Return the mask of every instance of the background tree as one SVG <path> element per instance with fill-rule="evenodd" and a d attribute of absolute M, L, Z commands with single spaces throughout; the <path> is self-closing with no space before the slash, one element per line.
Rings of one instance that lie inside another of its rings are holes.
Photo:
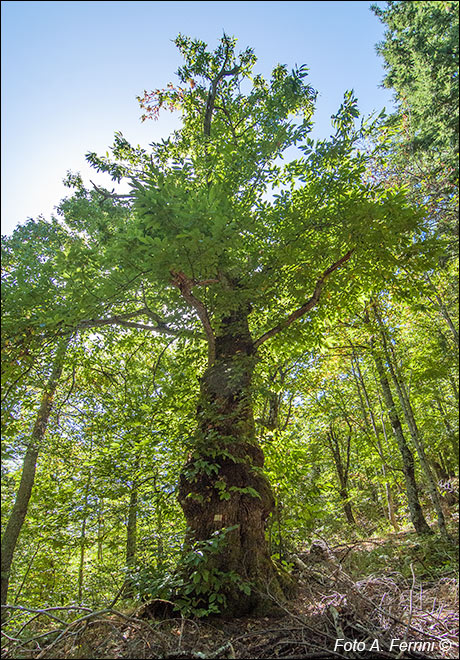
<path fill-rule="evenodd" d="M 390 119 L 391 146 L 388 151 L 389 161 L 385 175 L 409 186 L 414 199 L 427 205 L 430 211 L 430 226 L 448 236 L 450 251 L 458 255 L 458 186 L 459 66 L 459 4 L 452 1 L 388 1 L 385 8 L 373 6 L 373 10 L 386 27 L 385 38 L 377 47 L 377 52 L 382 56 L 387 73 L 383 86 L 394 89 L 397 110 Z"/>
<path fill-rule="evenodd" d="M 444 160 L 454 181 L 458 181 L 458 159 L 459 83 L 458 79 L 459 51 L 458 45 L 459 7 L 456 1 L 388 1 L 385 8 L 373 7 L 374 12 L 386 26 L 385 39 L 378 45 L 377 50 L 384 60 L 384 67 L 387 72 L 384 82 L 385 87 L 395 89 L 399 116 L 404 117 L 406 130 L 404 146 L 415 152 L 421 152 L 437 164 Z"/>

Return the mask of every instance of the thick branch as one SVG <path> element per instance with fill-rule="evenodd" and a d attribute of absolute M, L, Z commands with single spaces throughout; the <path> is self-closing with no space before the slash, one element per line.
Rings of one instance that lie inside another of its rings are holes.
<path fill-rule="evenodd" d="M 173 284 L 179 288 L 183 297 L 196 311 L 203 325 L 208 342 L 208 360 L 210 365 L 215 361 L 215 337 L 206 308 L 202 301 L 198 299 L 192 294 L 191 289 L 195 284 L 194 280 L 187 277 L 184 273 L 171 271 L 172 279 Z"/>
<path fill-rule="evenodd" d="M 351 257 L 354 251 L 352 248 L 339 260 L 327 269 L 317 281 L 315 287 L 313 294 L 305 304 L 293 312 L 276 326 L 264 334 L 254 342 L 255 350 L 266 341 L 291 325 L 295 321 L 316 306 L 320 299 L 321 292 L 325 282 L 330 274 L 346 263 Z"/>
<path fill-rule="evenodd" d="M 126 327 L 135 328 L 176 336 L 188 332 L 180 329 L 173 329 L 169 327 L 162 321 L 148 308 L 145 307 L 130 313 L 117 315 L 103 319 L 93 319 L 82 321 L 78 324 L 77 329 L 99 327 L 109 325 L 116 325 Z M 144 315 L 155 318 L 157 325 L 150 325 L 129 320 L 127 319 Z"/>

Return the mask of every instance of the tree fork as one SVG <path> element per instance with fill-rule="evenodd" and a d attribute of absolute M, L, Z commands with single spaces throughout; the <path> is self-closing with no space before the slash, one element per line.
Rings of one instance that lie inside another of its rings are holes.
<path fill-rule="evenodd" d="M 190 290 L 199 283 L 180 271 L 170 271 L 171 281 L 180 291 L 184 299 L 196 312 L 203 326 L 208 344 L 208 366 L 200 381 L 200 397 L 197 413 L 198 426 L 193 450 L 190 459 L 182 471 L 179 485 L 178 498 L 189 528 L 188 543 L 207 540 L 222 528 L 233 528 L 227 535 L 227 549 L 211 560 L 210 567 L 223 573 L 237 575 L 240 585 L 249 584 L 252 592 L 246 594 L 235 584 L 225 589 L 225 614 L 238 615 L 253 612 L 262 612 L 273 606 L 269 598 L 270 593 L 279 603 L 293 589 L 294 581 L 286 574 L 278 570 L 271 559 L 265 533 L 268 518 L 275 506 L 275 500 L 270 484 L 262 472 L 264 455 L 256 440 L 251 393 L 251 386 L 258 347 L 305 315 L 319 303 L 322 290 L 330 275 L 348 262 L 355 251 L 351 249 L 325 270 L 316 282 L 312 296 L 300 307 L 292 312 L 280 323 L 254 341 L 248 326 L 249 306 L 241 305 L 228 313 L 221 321 L 219 334 L 214 333 L 206 306 Z M 219 279 L 225 281 L 228 295 L 232 295 L 233 286 L 225 275 L 220 274 Z"/>

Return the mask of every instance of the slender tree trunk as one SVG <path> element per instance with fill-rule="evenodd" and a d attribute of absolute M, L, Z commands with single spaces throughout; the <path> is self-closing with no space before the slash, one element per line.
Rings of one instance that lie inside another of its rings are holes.
<path fill-rule="evenodd" d="M 43 541 L 40 539 L 34 552 L 29 562 L 20 585 L 15 595 L 13 603 L 15 605 L 17 604 L 23 588 L 26 582 L 28 576 L 31 569 L 36 556 L 37 555 Z"/>
<path fill-rule="evenodd" d="M 281 515 L 282 508 L 281 495 L 279 490 L 275 499 L 276 500 L 275 509 L 275 513 L 278 535 L 278 545 L 277 549 L 279 557 L 279 559 L 283 559 L 285 550 L 284 545 L 283 533 L 281 520 L 282 514 Z"/>
<path fill-rule="evenodd" d="M 398 416 L 388 380 L 380 357 L 374 352 L 374 358 L 388 414 L 395 438 L 401 455 L 410 515 L 412 523 L 417 533 L 422 534 L 431 533 L 430 528 L 425 519 L 423 513 L 419 500 L 417 485 L 415 479 L 414 458 L 404 436 L 400 420 Z"/>
<path fill-rule="evenodd" d="M 382 320 L 376 307 L 374 307 L 374 312 L 379 325 L 383 348 L 391 377 L 397 393 L 401 408 L 421 465 L 432 502 L 437 515 L 439 530 L 444 537 L 448 537 L 444 514 L 442 508 L 440 497 L 437 488 L 424 448 L 416 422 L 408 393 L 403 380 L 401 373 L 397 373 L 396 361 L 393 350 L 388 348 L 386 333 Z"/>
<path fill-rule="evenodd" d="M 358 393 L 363 416 L 367 428 L 369 424 L 361 392 L 362 387 L 364 397 L 371 422 L 372 429 L 376 440 L 377 447 L 377 451 L 381 460 L 381 468 L 385 486 L 385 494 L 387 505 L 387 512 L 388 518 L 396 532 L 399 531 L 399 525 L 396 518 L 393 498 L 390 484 L 387 475 L 387 470 L 386 461 L 375 417 L 362 373 L 359 364 L 358 360 L 354 358 L 356 369 L 352 369 Z M 385 429 L 383 425 L 383 431 L 385 436 Z"/>
<path fill-rule="evenodd" d="M 450 384 L 457 404 L 459 403 L 459 393 L 456 381 L 455 382 L 455 377 L 450 373 L 449 372 L 448 379 Z"/>
<path fill-rule="evenodd" d="M 386 469 L 385 465 L 382 464 L 382 474 L 384 479 L 385 497 L 387 505 L 387 515 L 390 522 L 396 532 L 400 531 L 399 530 L 399 525 L 396 517 L 394 501 L 390 483 L 387 478 Z"/>
<path fill-rule="evenodd" d="M 352 510 L 348 490 L 348 482 L 349 462 L 351 435 L 348 436 L 347 443 L 347 454 L 345 464 L 345 466 L 343 461 L 338 438 L 337 437 L 331 428 L 327 435 L 327 440 L 334 462 L 339 482 L 339 494 L 342 501 L 345 515 L 348 523 L 352 524 L 356 524 L 356 522 Z"/>
<path fill-rule="evenodd" d="M 284 597 L 283 581 L 289 581 L 277 571 L 270 557 L 265 532 L 268 517 L 274 509 L 275 502 L 271 487 L 262 471 L 264 460 L 263 452 L 256 442 L 251 394 L 251 386 L 255 362 L 253 341 L 248 330 L 248 310 L 238 309 L 221 321 L 220 332 L 215 341 L 215 357 L 201 379 L 199 404 L 197 412 L 198 426 L 194 450 L 181 475 L 178 496 L 190 531 L 188 543 L 215 538 L 215 533 L 224 528 L 234 528 L 226 534 L 224 546 L 220 552 L 209 556 L 205 567 L 212 574 L 223 573 L 221 591 L 226 600 L 223 610 L 227 615 L 243 615 L 249 612 L 262 612 L 270 607 L 267 591 L 280 600 Z M 249 594 L 242 589 L 245 582 L 252 589 Z M 199 597 L 206 608 L 206 594 Z"/>
<path fill-rule="evenodd" d="M 84 496 L 84 502 L 83 517 L 80 534 L 80 555 L 78 575 L 77 602 L 82 603 L 85 557 L 86 537 L 86 531 L 88 512 L 89 491 L 91 480 L 91 473 L 90 471 L 85 485 Z"/>
<path fill-rule="evenodd" d="M 138 494 L 137 487 L 133 486 L 130 493 L 130 496 L 128 512 L 127 535 L 126 544 L 126 562 L 127 566 L 131 566 L 135 563 L 137 546 L 137 516 Z"/>
<path fill-rule="evenodd" d="M 433 290 L 435 297 L 438 309 L 446 322 L 452 335 L 457 348 L 459 348 L 459 335 L 457 330 L 451 318 L 448 310 L 438 291 L 427 274 L 426 278 Z"/>
<path fill-rule="evenodd" d="M 378 395 L 378 398 L 380 410 L 380 420 L 383 434 L 386 446 L 389 447 L 390 445 L 386 428 L 385 414 L 383 405 L 381 399 L 380 395 Z M 395 479 L 394 484 L 398 493 L 398 494 L 402 495 L 404 492 L 398 480 L 399 479 Z M 395 513 L 398 507 L 394 505 L 394 499 L 392 499 L 393 504 L 394 508 Z M 399 526 L 397 530 L 394 531 L 399 531 Z"/>
<path fill-rule="evenodd" d="M 137 550 L 137 528 L 138 502 L 139 486 L 146 481 L 139 482 L 138 479 L 141 455 L 138 451 L 135 456 L 132 469 L 133 481 L 130 491 L 129 498 L 127 523 L 125 566 L 127 572 L 123 592 L 124 597 L 128 598 L 132 598 L 134 594 L 133 585 L 133 573 L 136 564 Z M 156 479 L 154 476 L 154 490 L 156 490 Z"/>
<path fill-rule="evenodd" d="M 445 411 L 442 405 L 439 395 L 435 395 L 434 399 L 436 403 L 436 407 L 440 415 L 447 432 L 449 436 L 452 435 L 453 431 L 452 427 Z"/>
<path fill-rule="evenodd" d="M 396 509 L 390 483 L 386 480 L 385 487 L 387 496 L 388 510 L 389 518 L 396 532 L 399 531 L 399 525 L 397 521 L 396 514 Z M 379 397 L 379 402 L 381 409 L 381 414 L 380 412 L 382 430 L 386 446 L 390 445 L 389 444 L 386 429 L 384 416 L 380 396 Z M 400 492 L 400 488 L 398 483 L 396 479 L 396 485 L 398 492 Z M 386 464 L 384 460 L 383 465 L 385 469 L 385 475 L 386 473 Z M 380 444 L 381 451 L 383 457 L 383 449 Z"/>
<path fill-rule="evenodd" d="M 85 551 L 86 523 L 86 514 L 83 520 L 80 535 L 80 551 L 79 566 L 78 575 L 77 598 L 77 602 L 81 604 L 82 602 L 82 596 L 84 573 Z"/>
<path fill-rule="evenodd" d="M 458 466 L 459 460 L 459 444 L 457 435 L 455 431 L 452 427 L 445 411 L 440 400 L 439 396 L 435 396 L 436 406 L 442 419 L 448 435 L 450 441 L 454 463 Z"/>
<path fill-rule="evenodd" d="M 104 502 L 103 498 L 99 500 L 98 513 L 98 522 L 97 545 L 97 556 L 98 562 L 102 563 L 103 559 L 103 548 L 104 526 L 104 520 L 103 516 L 104 512 L 103 508 L 104 506 Z"/>
<path fill-rule="evenodd" d="M 343 502 L 344 512 L 348 523 L 354 525 L 356 524 L 356 520 L 355 520 L 349 499 L 348 489 L 340 489 L 339 493 Z"/>
<path fill-rule="evenodd" d="M 21 477 L 15 501 L 2 538 L 1 571 L 1 604 L 6 604 L 10 574 L 15 550 L 27 512 L 34 483 L 38 454 L 45 435 L 56 389 L 62 372 L 65 353 L 67 348 L 67 342 L 63 342 L 58 347 L 49 379 L 43 393 L 40 406 L 30 440 L 25 453 Z"/>
<path fill-rule="evenodd" d="M 157 477 L 156 473 L 154 479 L 155 505 L 156 535 L 157 541 L 157 568 L 162 567 L 165 562 L 164 539 L 163 511 L 162 494 L 161 489 L 157 485 Z"/>
<path fill-rule="evenodd" d="M 133 484 L 130 493 L 128 512 L 126 546 L 126 568 L 128 572 L 125 582 L 125 586 L 123 592 L 124 597 L 129 598 L 133 597 L 133 589 L 131 571 L 134 569 L 136 561 L 137 543 L 137 518 L 138 496 L 138 489 L 136 484 Z"/>

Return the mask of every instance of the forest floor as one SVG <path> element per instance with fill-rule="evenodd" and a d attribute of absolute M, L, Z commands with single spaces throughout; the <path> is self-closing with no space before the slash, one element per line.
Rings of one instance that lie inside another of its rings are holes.
<path fill-rule="evenodd" d="M 332 546 L 321 540 L 292 557 L 293 573 L 297 575 L 299 586 L 297 597 L 286 604 L 279 604 L 278 613 L 270 617 L 226 619 L 219 617 L 197 620 L 178 618 L 147 618 L 124 608 L 74 612 L 71 618 L 63 618 L 70 613 L 66 608 L 15 612 L 29 618 L 16 633 L 9 632 L 3 640 L 2 658 L 64 658 L 68 659 L 151 658 L 248 658 L 324 660 L 331 658 L 455 658 L 459 656 L 458 633 L 458 539 L 453 543 L 442 541 L 438 535 L 423 539 L 408 531 Z M 61 625 L 54 623 L 49 615 L 58 617 Z"/>

